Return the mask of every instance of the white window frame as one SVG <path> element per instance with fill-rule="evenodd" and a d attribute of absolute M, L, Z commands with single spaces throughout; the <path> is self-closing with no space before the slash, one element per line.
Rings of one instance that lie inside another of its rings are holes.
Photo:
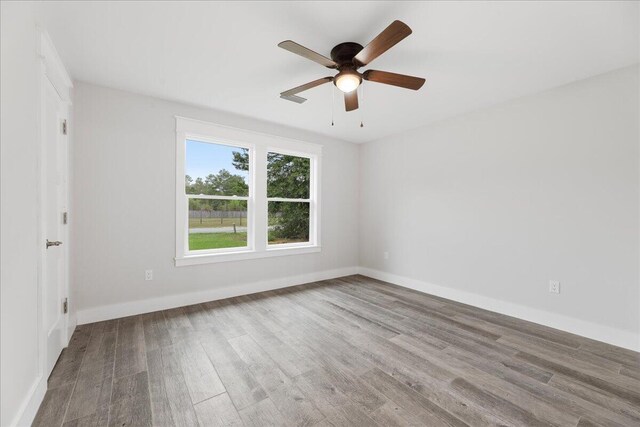
<path fill-rule="evenodd" d="M 175 266 L 181 266 L 261 258 L 268 257 L 312 253 L 321 251 L 320 233 L 320 179 L 322 146 L 302 141 L 225 126 L 184 117 L 176 116 L 176 247 Z M 309 242 L 268 245 L 268 200 L 281 200 L 277 198 L 267 198 L 267 152 L 310 158 L 310 199 L 282 199 L 282 201 L 308 201 L 310 205 Z M 185 187 L 186 140 L 192 140 L 249 149 L 249 193 L 248 197 L 187 195 Z M 188 198 L 205 198 L 239 200 L 247 200 L 247 247 L 227 248 L 192 251 L 188 249 Z"/>
<path fill-rule="evenodd" d="M 307 153 L 296 151 L 282 149 L 273 147 L 269 147 L 267 153 L 274 153 L 310 159 L 310 190 L 308 199 L 283 198 L 279 197 L 266 197 L 268 210 L 268 203 L 273 201 L 292 202 L 300 203 L 303 202 L 309 203 L 310 207 L 309 210 L 310 214 L 309 219 L 309 242 L 284 243 L 276 244 L 269 244 L 267 240 L 267 250 L 271 251 L 275 250 L 292 248 L 309 246 L 310 243 L 317 240 L 318 236 L 316 232 L 316 217 L 312 212 L 317 209 L 317 194 L 314 193 L 313 177 L 315 176 L 315 171 L 317 163 L 312 156 Z M 267 212 L 266 227 L 268 227 L 268 211 Z M 268 238 L 268 228 L 265 230 Z"/>

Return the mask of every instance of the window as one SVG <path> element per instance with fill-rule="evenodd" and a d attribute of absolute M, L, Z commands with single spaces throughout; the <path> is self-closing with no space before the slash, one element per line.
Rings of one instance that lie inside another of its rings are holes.
<path fill-rule="evenodd" d="M 270 151 L 267 155 L 267 190 L 268 212 L 268 243 L 272 245 L 294 243 L 308 243 L 310 223 L 309 219 L 310 211 L 310 170 L 311 162 L 309 158 L 283 154 Z"/>
<path fill-rule="evenodd" d="M 319 145 L 236 129 L 184 118 L 177 117 L 176 184 L 176 265 L 189 265 L 202 263 L 316 252 L 320 251 L 319 230 L 319 172 L 321 149 Z"/>
<path fill-rule="evenodd" d="M 188 251 L 198 251 L 248 247 L 248 205 L 250 192 L 249 167 L 249 149 L 187 139 L 186 143 L 185 182 L 185 191 L 188 202 Z"/>

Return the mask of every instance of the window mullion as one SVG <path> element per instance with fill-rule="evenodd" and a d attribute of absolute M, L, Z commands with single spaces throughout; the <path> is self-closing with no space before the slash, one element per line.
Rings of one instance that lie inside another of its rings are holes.
<path fill-rule="evenodd" d="M 268 197 L 267 200 L 271 202 L 289 202 L 310 203 L 312 199 L 298 199 L 292 198 L 272 197 Z"/>
<path fill-rule="evenodd" d="M 250 197 L 244 196 L 228 196 L 216 195 L 196 194 L 186 194 L 187 199 L 200 199 L 219 200 L 223 200 L 234 201 L 232 200 L 248 201 Z"/>
<path fill-rule="evenodd" d="M 267 247 L 267 225 L 268 221 L 267 206 L 267 149 L 259 146 L 255 148 L 254 163 L 254 184 L 253 188 L 254 206 L 253 218 L 254 228 L 254 242 L 256 251 L 264 251 Z"/>

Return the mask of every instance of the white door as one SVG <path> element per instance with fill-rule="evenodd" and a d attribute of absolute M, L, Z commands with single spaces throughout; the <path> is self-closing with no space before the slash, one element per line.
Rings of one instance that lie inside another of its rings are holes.
<path fill-rule="evenodd" d="M 44 329 L 46 333 L 46 375 L 49 375 L 65 345 L 67 317 L 65 313 L 65 301 L 67 296 L 66 271 L 66 220 L 64 213 L 66 208 L 67 165 L 66 106 L 49 80 L 45 78 L 43 86 L 42 133 L 44 150 L 42 159 L 43 185 L 43 224 L 45 240 L 42 244 L 46 247 L 44 258 L 42 282 L 44 307 L 43 313 Z"/>

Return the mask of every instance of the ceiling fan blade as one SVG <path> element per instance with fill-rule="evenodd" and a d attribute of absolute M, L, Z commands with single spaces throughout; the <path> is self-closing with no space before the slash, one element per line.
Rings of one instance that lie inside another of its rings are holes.
<path fill-rule="evenodd" d="M 290 40 L 286 40 L 278 44 L 278 46 L 293 53 L 301 56 L 311 60 L 320 64 L 328 68 L 337 68 L 338 64 L 337 64 L 332 60 L 295 42 Z"/>
<path fill-rule="evenodd" d="M 304 91 L 331 81 L 333 80 L 333 77 L 326 77 L 302 85 L 291 89 L 281 93 L 281 97 L 289 97 L 296 94 Z"/>
<path fill-rule="evenodd" d="M 285 96 L 281 95 L 280 98 L 301 104 L 308 100 L 307 99 L 299 96 L 293 95 Z"/>
<path fill-rule="evenodd" d="M 376 70 L 368 70 L 363 73 L 363 78 L 369 81 L 391 85 L 413 90 L 417 90 L 422 87 L 426 80 L 422 78 Z"/>
<path fill-rule="evenodd" d="M 412 33 L 412 31 L 407 25 L 400 21 L 398 19 L 392 23 L 358 53 L 354 58 L 354 62 L 362 66 L 366 65 Z"/>
<path fill-rule="evenodd" d="M 358 104 L 358 100 L 357 89 L 350 92 L 346 92 L 344 95 L 345 101 L 345 108 L 347 112 L 352 111 L 358 109 L 359 105 Z"/>

